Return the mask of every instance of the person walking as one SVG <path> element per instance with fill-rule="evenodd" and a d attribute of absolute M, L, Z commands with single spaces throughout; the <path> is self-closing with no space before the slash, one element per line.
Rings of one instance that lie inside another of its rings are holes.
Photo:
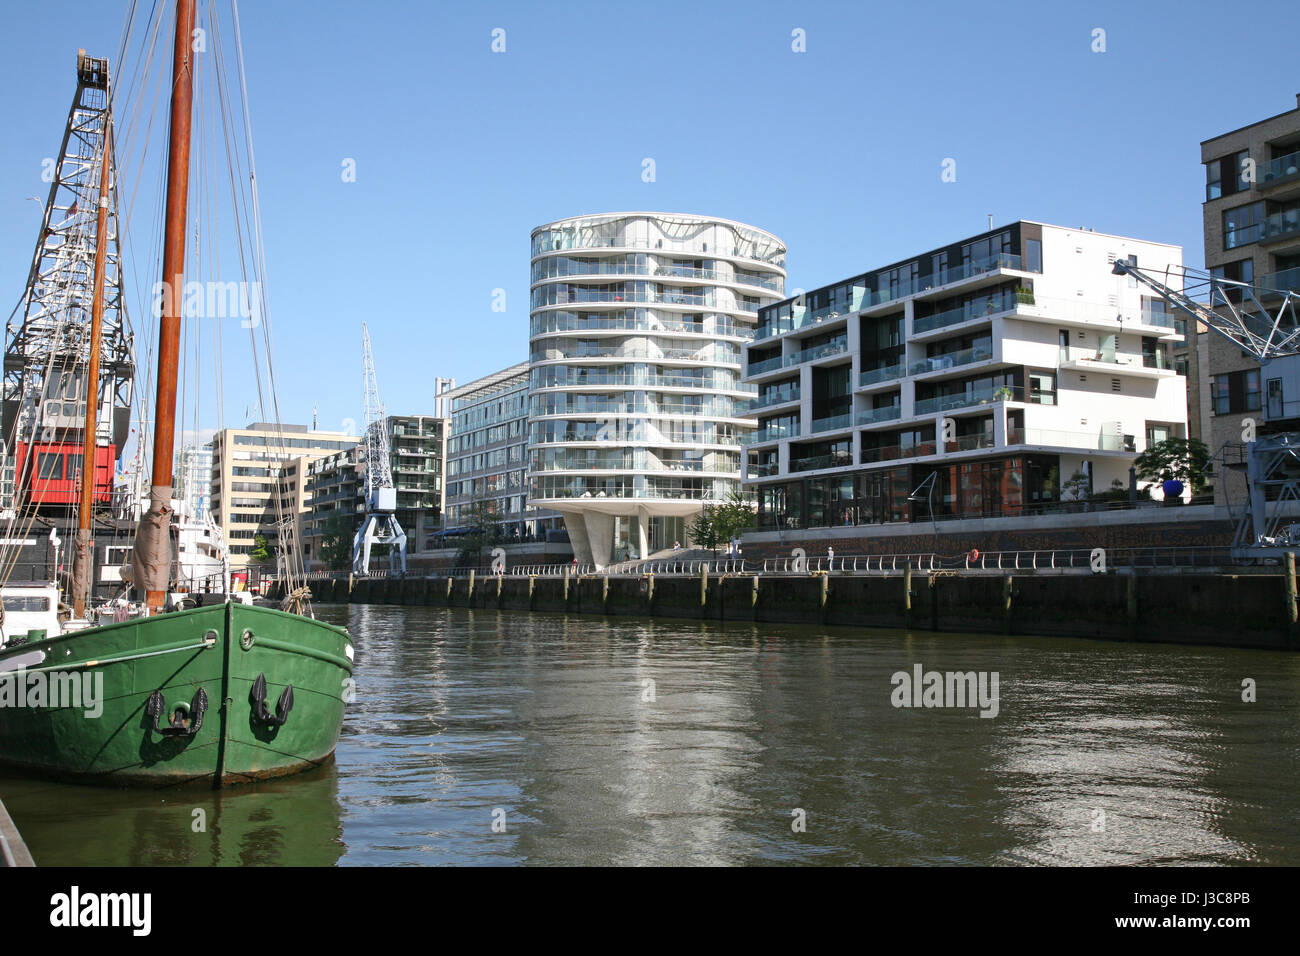
<path fill-rule="evenodd" d="M 833 570 L 834 552 L 833 546 L 828 546 L 828 570 Z"/>

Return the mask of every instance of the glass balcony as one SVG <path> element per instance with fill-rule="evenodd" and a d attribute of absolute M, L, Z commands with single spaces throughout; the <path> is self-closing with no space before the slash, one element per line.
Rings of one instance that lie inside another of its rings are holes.
<path fill-rule="evenodd" d="M 792 459 L 790 463 L 790 472 L 798 472 L 848 466 L 852 464 L 852 453 L 846 452 L 835 452 L 830 454 Z"/>
<path fill-rule="evenodd" d="M 927 290 L 999 269 L 1027 270 L 1021 256 L 1001 254 L 989 258 L 964 264 L 887 289 L 870 292 L 855 290 L 852 301 L 840 306 L 829 307 L 814 312 L 805 310 L 799 314 L 770 319 L 756 329 L 756 338 L 760 339 L 804 328 L 839 314 L 836 309 L 846 310 L 851 313 L 896 301 Z"/>
<path fill-rule="evenodd" d="M 945 451 L 950 452 L 968 451 L 994 447 L 994 436 L 988 432 L 968 435 L 958 436 L 955 441 L 945 442 Z"/>
<path fill-rule="evenodd" d="M 940 396 L 915 401 L 914 414 L 919 416 L 937 413 L 953 409 L 1010 400 L 1023 401 L 1023 389 L 1004 386 L 997 389 L 987 389 L 969 390 L 963 394 Z"/>
<path fill-rule="evenodd" d="M 799 400 L 801 396 L 801 389 L 799 385 L 795 384 L 762 394 L 750 408 L 755 410 L 789 402 Z"/>
<path fill-rule="evenodd" d="M 859 386 L 864 387 L 903 377 L 904 369 L 902 363 L 889 366 L 862 372 L 859 379 Z"/>
<path fill-rule="evenodd" d="M 1261 276 L 1257 284 L 1260 288 L 1268 291 L 1281 292 L 1291 291 L 1300 293 L 1300 266 L 1274 273 Z"/>
<path fill-rule="evenodd" d="M 847 340 L 839 340 L 811 348 L 800 350 L 785 358 L 784 362 L 785 366 L 794 366 L 809 361 L 847 352 L 848 348 Z"/>
<path fill-rule="evenodd" d="M 855 424 L 860 425 L 870 425 L 889 421 L 898 420 L 901 416 L 901 406 L 894 405 L 862 411 L 855 416 Z"/>
<path fill-rule="evenodd" d="M 745 438 L 744 443 L 751 444 L 787 438 L 798 437 L 801 431 L 798 423 L 786 425 L 769 424 L 756 430 Z"/>
<path fill-rule="evenodd" d="M 840 415 L 821 419 L 814 419 L 811 426 L 811 432 L 816 433 L 849 427 L 852 423 L 853 415 L 850 413 Z"/>
<path fill-rule="evenodd" d="M 895 445 L 863 448 L 860 455 L 860 463 L 864 464 L 932 455 L 936 453 L 936 445 L 934 441 L 905 446 Z"/>
<path fill-rule="evenodd" d="M 1257 181 L 1260 185 L 1265 187 L 1300 176 L 1300 151 L 1285 155 L 1259 167 L 1257 171 Z"/>
<path fill-rule="evenodd" d="M 1263 223 L 1259 241 L 1268 242 L 1288 237 L 1300 238 L 1300 208 L 1294 208 L 1265 217 Z"/>
<path fill-rule="evenodd" d="M 747 377 L 762 374 L 768 371 L 784 367 L 784 361 L 781 355 L 758 362 L 749 364 L 747 372 Z"/>
<path fill-rule="evenodd" d="M 978 318 L 987 318 L 997 313 L 1014 309 L 1017 303 L 1017 296 L 1010 294 L 991 296 L 985 300 L 965 303 L 961 306 L 928 316 L 915 318 L 913 325 L 913 334 L 920 334 Z"/>
<path fill-rule="evenodd" d="M 1016 428 L 1007 430 L 1007 445 L 1024 445 L 1040 447 L 1060 447 L 1135 453 L 1145 450 L 1146 441 L 1133 436 L 1087 432 L 1074 432 L 1058 430 Z"/>
<path fill-rule="evenodd" d="M 973 348 L 931 357 L 912 364 L 909 368 L 909 375 L 917 375 L 954 368 L 992 359 L 992 350 L 988 347 L 973 347 Z"/>
<path fill-rule="evenodd" d="M 749 465 L 748 473 L 749 477 L 768 477 L 778 474 L 780 465 L 776 462 Z"/>

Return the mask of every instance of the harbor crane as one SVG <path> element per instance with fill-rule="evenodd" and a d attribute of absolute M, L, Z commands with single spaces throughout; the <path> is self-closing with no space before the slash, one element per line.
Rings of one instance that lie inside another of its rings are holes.
<path fill-rule="evenodd" d="M 1293 290 L 1269 288 L 1223 278 L 1184 266 L 1171 266 L 1164 271 L 1163 278 L 1140 269 L 1130 261 L 1116 258 L 1112 273 L 1129 276 L 1158 293 L 1168 305 L 1183 311 L 1257 360 L 1263 368 L 1277 359 L 1300 354 L 1300 294 Z M 1300 433 L 1279 433 L 1249 440 L 1245 461 L 1248 484 L 1246 506 L 1237 528 L 1233 548 L 1233 558 L 1251 560 L 1280 557 L 1283 553 L 1300 551 L 1300 510 L 1293 503 L 1300 502 Z M 1188 331 L 1194 335 L 1195 324 Z"/>
<path fill-rule="evenodd" d="M 363 364 L 365 435 L 364 444 L 366 463 L 364 487 L 365 501 L 365 518 L 354 539 L 353 548 L 353 574 L 368 575 L 372 547 L 376 544 L 389 546 L 390 568 L 406 573 L 406 536 L 396 517 L 396 490 L 393 482 L 390 457 L 390 444 L 384 407 L 380 401 L 368 327 L 363 322 Z"/>

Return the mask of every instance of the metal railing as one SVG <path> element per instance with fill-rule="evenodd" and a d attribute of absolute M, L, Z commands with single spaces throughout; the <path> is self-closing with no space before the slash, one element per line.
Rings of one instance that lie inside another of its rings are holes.
<path fill-rule="evenodd" d="M 915 573 L 961 572 L 984 573 L 1070 573 L 1091 574 L 1114 570 L 1208 570 L 1234 566 L 1230 546 L 1185 548 L 1171 547 L 973 551 L 959 554 L 928 552 L 772 557 L 753 560 L 743 558 L 635 560 L 600 568 L 592 564 L 531 564 L 508 567 L 498 574 L 489 566 L 443 568 L 424 573 L 377 570 L 355 580 L 405 578 L 415 580 L 440 580 L 469 577 L 472 571 L 476 578 L 555 578 L 591 576 L 610 577 L 733 575 L 805 576 L 822 573 L 841 575 L 904 575 L 909 568 Z M 343 571 L 308 572 L 307 580 L 346 579 L 351 573 Z"/>

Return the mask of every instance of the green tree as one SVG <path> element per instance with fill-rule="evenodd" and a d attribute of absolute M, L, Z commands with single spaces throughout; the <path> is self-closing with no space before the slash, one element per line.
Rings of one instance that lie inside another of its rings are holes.
<path fill-rule="evenodd" d="M 263 535 L 259 534 L 255 536 L 253 547 L 249 555 L 251 560 L 260 564 L 268 562 L 271 558 L 271 553 L 267 538 Z"/>
<path fill-rule="evenodd" d="M 687 529 L 691 539 L 697 546 L 708 548 L 716 553 L 718 548 L 755 524 L 755 506 L 739 489 L 732 489 L 723 503 L 718 505 L 705 505 L 701 512 L 690 524 Z"/>
<path fill-rule="evenodd" d="M 1138 479 L 1146 481 L 1178 480 L 1190 485 L 1194 494 L 1206 485 L 1210 460 L 1208 447 L 1198 439 L 1169 438 L 1150 446 L 1136 458 L 1134 465 Z"/>
<path fill-rule="evenodd" d="M 320 557 L 329 569 L 338 570 L 345 569 L 351 565 L 353 540 L 355 535 L 353 524 L 347 515 L 339 513 L 324 520 L 319 527 Z"/>

